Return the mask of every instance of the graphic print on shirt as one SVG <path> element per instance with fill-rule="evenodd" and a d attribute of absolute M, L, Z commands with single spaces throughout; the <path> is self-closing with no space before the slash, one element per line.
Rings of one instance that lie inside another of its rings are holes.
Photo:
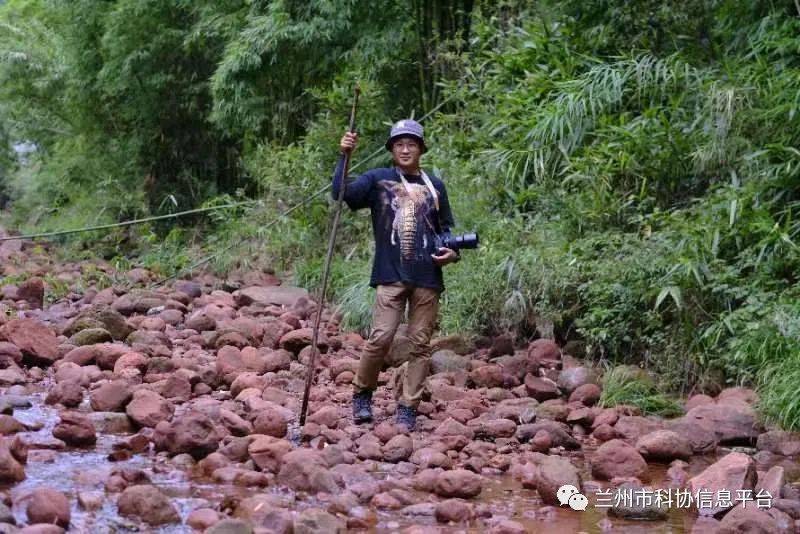
<path fill-rule="evenodd" d="M 384 206 L 392 213 L 390 241 L 393 246 L 399 247 L 401 262 L 405 264 L 414 262 L 419 258 L 425 257 L 424 253 L 428 250 L 430 235 L 434 230 L 429 218 L 433 213 L 433 203 L 431 195 L 424 185 L 410 183 L 407 191 L 402 183 L 384 180 L 379 183 L 385 193 L 381 196 Z"/>

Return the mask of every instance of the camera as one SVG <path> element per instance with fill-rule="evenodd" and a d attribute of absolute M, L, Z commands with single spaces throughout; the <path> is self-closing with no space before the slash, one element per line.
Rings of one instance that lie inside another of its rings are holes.
<path fill-rule="evenodd" d="M 476 249 L 479 244 L 479 238 L 476 232 L 457 235 L 453 235 L 449 233 L 437 234 L 435 237 L 435 243 L 436 251 L 440 248 L 448 248 L 453 250 L 458 253 L 462 249 Z"/>

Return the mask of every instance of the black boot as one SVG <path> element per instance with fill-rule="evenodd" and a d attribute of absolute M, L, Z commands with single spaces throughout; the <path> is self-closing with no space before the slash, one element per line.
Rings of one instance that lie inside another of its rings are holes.
<path fill-rule="evenodd" d="M 359 424 L 362 423 L 371 422 L 373 418 L 372 411 L 372 391 L 368 390 L 363 390 L 353 395 L 353 416 L 355 423 Z"/>
<path fill-rule="evenodd" d="M 396 412 L 396 424 L 405 426 L 409 432 L 414 430 L 416 423 L 417 412 L 415 408 L 408 407 L 402 404 L 398 404 Z"/>

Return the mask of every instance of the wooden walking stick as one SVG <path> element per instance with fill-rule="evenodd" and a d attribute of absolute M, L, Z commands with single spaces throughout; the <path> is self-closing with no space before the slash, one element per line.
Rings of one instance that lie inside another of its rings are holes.
<path fill-rule="evenodd" d="M 314 379 L 318 352 L 318 339 L 322 313 L 324 305 L 329 274 L 343 201 L 347 174 L 351 151 L 346 151 L 340 155 L 343 159 L 342 172 L 342 181 L 335 204 L 332 224 L 324 266 L 317 312 L 315 318 L 312 336 L 311 355 L 305 386 L 299 422 L 300 427 L 304 426 L 307 413 L 310 390 Z M 355 132 L 356 113 L 360 89 L 357 84 L 354 93 L 349 125 L 349 130 L 351 134 Z"/>

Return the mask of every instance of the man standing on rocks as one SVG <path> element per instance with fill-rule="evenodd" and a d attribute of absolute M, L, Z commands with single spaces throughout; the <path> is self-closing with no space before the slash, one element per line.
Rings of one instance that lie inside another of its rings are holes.
<path fill-rule="evenodd" d="M 442 266 L 460 260 L 459 254 L 448 248 L 436 248 L 435 236 L 449 232 L 454 223 L 444 183 L 437 177 L 429 177 L 420 167 L 420 158 L 426 150 L 422 125 L 410 119 L 394 123 L 385 146 L 392 154 L 395 167 L 371 169 L 346 185 L 344 199 L 352 210 L 370 207 L 375 243 L 375 254 L 370 284 L 377 289 L 370 335 L 363 348 L 357 373 L 354 379 L 353 412 L 356 423 L 372 421 L 372 397 L 383 362 L 408 304 L 408 336 L 410 344 L 410 358 L 401 386 L 396 413 L 396 421 L 413 431 L 424 382 L 429 373 L 431 353 L 430 340 L 437 320 L 440 294 L 444 290 Z M 348 132 L 340 139 L 341 152 L 353 152 L 357 143 L 357 134 Z M 337 199 L 343 179 L 343 157 L 333 175 L 333 196 Z"/>

